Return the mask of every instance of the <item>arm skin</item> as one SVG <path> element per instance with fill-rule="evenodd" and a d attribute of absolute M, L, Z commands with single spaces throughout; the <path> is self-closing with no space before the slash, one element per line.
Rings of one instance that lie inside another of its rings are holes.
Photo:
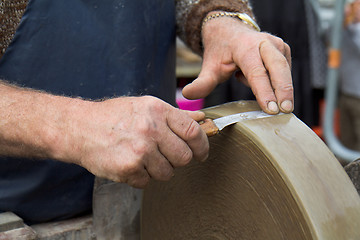
<path fill-rule="evenodd" d="M 173 168 L 186 165 L 193 158 L 202 162 L 207 158 L 209 147 L 207 137 L 195 120 L 201 120 L 204 116 L 203 112 L 190 113 L 174 108 L 168 104 L 156 98 L 148 96 L 142 97 L 130 97 L 116 98 L 99 102 L 86 101 L 79 99 L 56 96 L 27 89 L 23 89 L 6 84 L 0 81 L 0 155 L 41 158 L 50 158 L 70 163 L 74 163 L 84 167 L 94 174 L 114 181 L 123 182 L 135 187 L 144 187 L 151 177 L 158 180 L 169 180 L 173 175 Z"/>
<path fill-rule="evenodd" d="M 168 180 L 172 177 L 174 168 L 186 165 L 192 159 L 203 161 L 207 158 L 209 147 L 207 137 L 196 122 L 205 116 L 201 113 L 189 113 L 179 110 L 156 98 L 148 96 L 142 97 L 125 97 L 96 102 L 58 96 L 12 86 L 0 81 L 0 155 L 35 158 L 50 158 L 65 162 L 77 164 L 84 167 L 94 174 L 114 181 L 123 182 L 135 187 L 144 187 L 151 177 L 158 180 Z M 268 34 L 256 32 L 238 20 L 224 17 L 210 20 L 203 28 L 204 59 L 203 67 L 198 79 L 184 89 L 184 96 L 191 98 L 200 98 L 210 93 L 216 85 L 225 80 L 235 71 L 241 70 L 246 79 L 246 83 L 252 88 L 262 109 L 269 113 L 276 113 L 280 110 L 286 112 L 291 112 L 293 107 L 293 93 L 290 70 L 291 61 L 289 47 L 280 39 Z"/>
<path fill-rule="evenodd" d="M 173 168 L 186 165 L 192 158 L 202 161 L 207 158 L 209 147 L 207 137 L 195 121 L 205 117 L 200 113 L 189 113 L 176 109 L 155 97 L 129 97 L 117 98 L 99 102 L 94 102 L 52 95 L 27 89 L 22 89 L 0 82 L 0 155 L 37 158 L 50 158 L 70 163 L 74 163 L 84 167 L 97 176 L 120 182 L 124 182 L 135 187 L 144 187 L 151 177 L 158 180 L 169 180 L 173 174 Z M 255 94 L 261 107 L 269 113 L 278 113 L 277 105 L 283 112 L 291 112 L 293 99 L 290 69 L 290 49 L 282 40 L 268 34 L 256 32 L 238 20 L 224 17 L 210 20 L 203 28 L 204 58 L 203 67 L 198 79 L 184 89 L 184 95 L 193 98 L 207 96 L 218 83 L 226 80 L 234 71 L 241 70 Z"/>
<path fill-rule="evenodd" d="M 288 113 L 293 111 L 293 88 L 291 74 L 291 58 L 290 47 L 279 38 L 266 33 L 256 31 L 238 19 L 227 17 L 220 17 L 208 21 L 204 26 L 202 32 L 204 51 L 202 69 L 197 79 L 183 89 L 183 95 L 190 99 L 202 98 L 208 95 L 218 84 L 227 80 L 237 70 L 236 76 L 251 88 L 261 108 L 266 112 L 274 115 L 280 111 Z"/>

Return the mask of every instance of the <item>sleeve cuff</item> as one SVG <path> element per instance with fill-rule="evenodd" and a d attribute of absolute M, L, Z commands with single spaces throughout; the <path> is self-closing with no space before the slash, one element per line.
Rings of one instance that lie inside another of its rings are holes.
<path fill-rule="evenodd" d="M 177 18 L 177 31 L 180 38 L 197 54 L 202 55 L 203 50 L 202 45 L 201 29 L 203 20 L 209 12 L 218 10 L 222 11 L 246 13 L 247 14 L 254 19 L 254 16 L 250 4 L 247 0 L 200 0 L 196 1 L 192 0 L 180 0 L 176 2 Z"/>

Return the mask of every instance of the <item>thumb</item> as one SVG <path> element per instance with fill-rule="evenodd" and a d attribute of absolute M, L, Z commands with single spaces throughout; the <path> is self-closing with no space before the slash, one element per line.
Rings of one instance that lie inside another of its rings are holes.
<path fill-rule="evenodd" d="M 197 99 L 206 97 L 208 95 L 214 90 L 218 83 L 217 78 L 216 80 L 215 76 L 216 75 L 211 72 L 205 71 L 203 68 L 202 70 L 197 79 L 196 79 L 191 83 L 187 85 L 184 87 L 182 92 L 184 97 L 190 99 Z"/>
<path fill-rule="evenodd" d="M 232 72 L 236 69 L 236 65 L 233 63 L 224 64 L 218 61 L 219 57 L 213 54 L 206 54 L 205 53 L 201 71 L 197 79 L 196 79 L 190 84 L 184 87 L 183 92 L 183 96 L 189 99 L 194 99 L 203 98 L 209 95 L 215 88 L 218 84 L 230 78 L 232 74 Z"/>
<path fill-rule="evenodd" d="M 204 120 L 205 118 L 205 113 L 201 111 L 197 111 L 181 110 L 184 112 L 188 115 L 194 120 L 198 122 Z"/>

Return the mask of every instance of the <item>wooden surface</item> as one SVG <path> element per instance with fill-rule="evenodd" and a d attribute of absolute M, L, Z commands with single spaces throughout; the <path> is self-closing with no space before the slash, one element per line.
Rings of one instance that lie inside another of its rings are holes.
<path fill-rule="evenodd" d="M 293 115 L 289 114 L 268 118 L 245 121 L 226 128 L 217 135 L 210 138 L 210 158 L 204 163 L 192 162 L 188 167 L 176 169 L 174 178 L 167 183 L 152 181 L 145 190 L 142 203 L 141 232 L 141 240 L 156 239 L 259 239 L 324 239 L 328 240 L 351 239 L 360 239 L 360 199 L 353 185 L 338 161 L 322 141 L 306 126 Z M 208 117 L 215 118 L 241 112 L 260 110 L 255 102 L 236 102 L 205 110 Z"/>
<path fill-rule="evenodd" d="M 206 134 L 209 137 L 213 136 L 219 133 L 219 129 L 211 119 L 205 119 L 203 122 L 199 123 L 202 129 Z"/>

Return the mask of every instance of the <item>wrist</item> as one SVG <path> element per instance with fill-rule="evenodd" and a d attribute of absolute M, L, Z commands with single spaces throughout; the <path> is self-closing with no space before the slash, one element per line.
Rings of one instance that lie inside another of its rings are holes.
<path fill-rule="evenodd" d="M 199 3 L 193 5 L 186 15 L 185 23 L 183 25 L 183 39 L 185 42 L 192 50 L 202 56 L 203 52 L 201 38 L 201 28 L 203 19 L 212 11 L 217 11 L 238 12 L 245 13 L 250 16 L 253 16 L 252 10 L 250 4 L 247 0 L 240 0 L 236 1 L 230 0 L 214 0 L 210 1 L 199 1 Z"/>
<path fill-rule="evenodd" d="M 215 19 L 210 20 L 204 24 L 202 29 L 201 36 L 201 42 L 204 52 L 206 48 L 217 46 L 220 43 L 224 43 L 229 41 L 233 38 L 234 34 L 239 32 L 244 33 L 236 37 L 246 36 L 245 32 L 246 33 L 256 33 L 257 31 L 252 27 L 247 24 L 232 17 L 218 17 Z M 208 16 L 215 14 L 220 12 L 218 11 L 213 11 L 208 14 Z M 243 41 L 240 39 L 234 39 L 234 41 Z M 223 47 L 227 47 L 226 43 Z"/>
<path fill-rule="evenodd" d="M 224 18 L 222 17 L 228 18 L 232 18 L 238 20 L 247 25 L 253 29 L 260 32 L 261 31 L 260 28 L 254 19 L 247 14 L 245 13 L 235 12 L 217 11 L 213 11 L 209 13 L 208 13 L 206 17 L 203 19 L 202 24 L 202 30 L 206 24 L 210 21 L 214 21 L 218 19 L 219 18 Z"/>
<path fill-rule="evenodd" d="M 50 158 L 70 163 L 81 165 L 81 154 L 83 146 L 82 129 L 84 125 L 84 121 L 91 121 L 86 114 L 87 109 L 89 109 L 92 102 L 83 100 L 77 98 L 73 98 L 53 96 L 56 108 L 52 116 L 48 116 L 53 122 L 47 130 L 47 136 L 46 141 L 49 151 Z"/>

